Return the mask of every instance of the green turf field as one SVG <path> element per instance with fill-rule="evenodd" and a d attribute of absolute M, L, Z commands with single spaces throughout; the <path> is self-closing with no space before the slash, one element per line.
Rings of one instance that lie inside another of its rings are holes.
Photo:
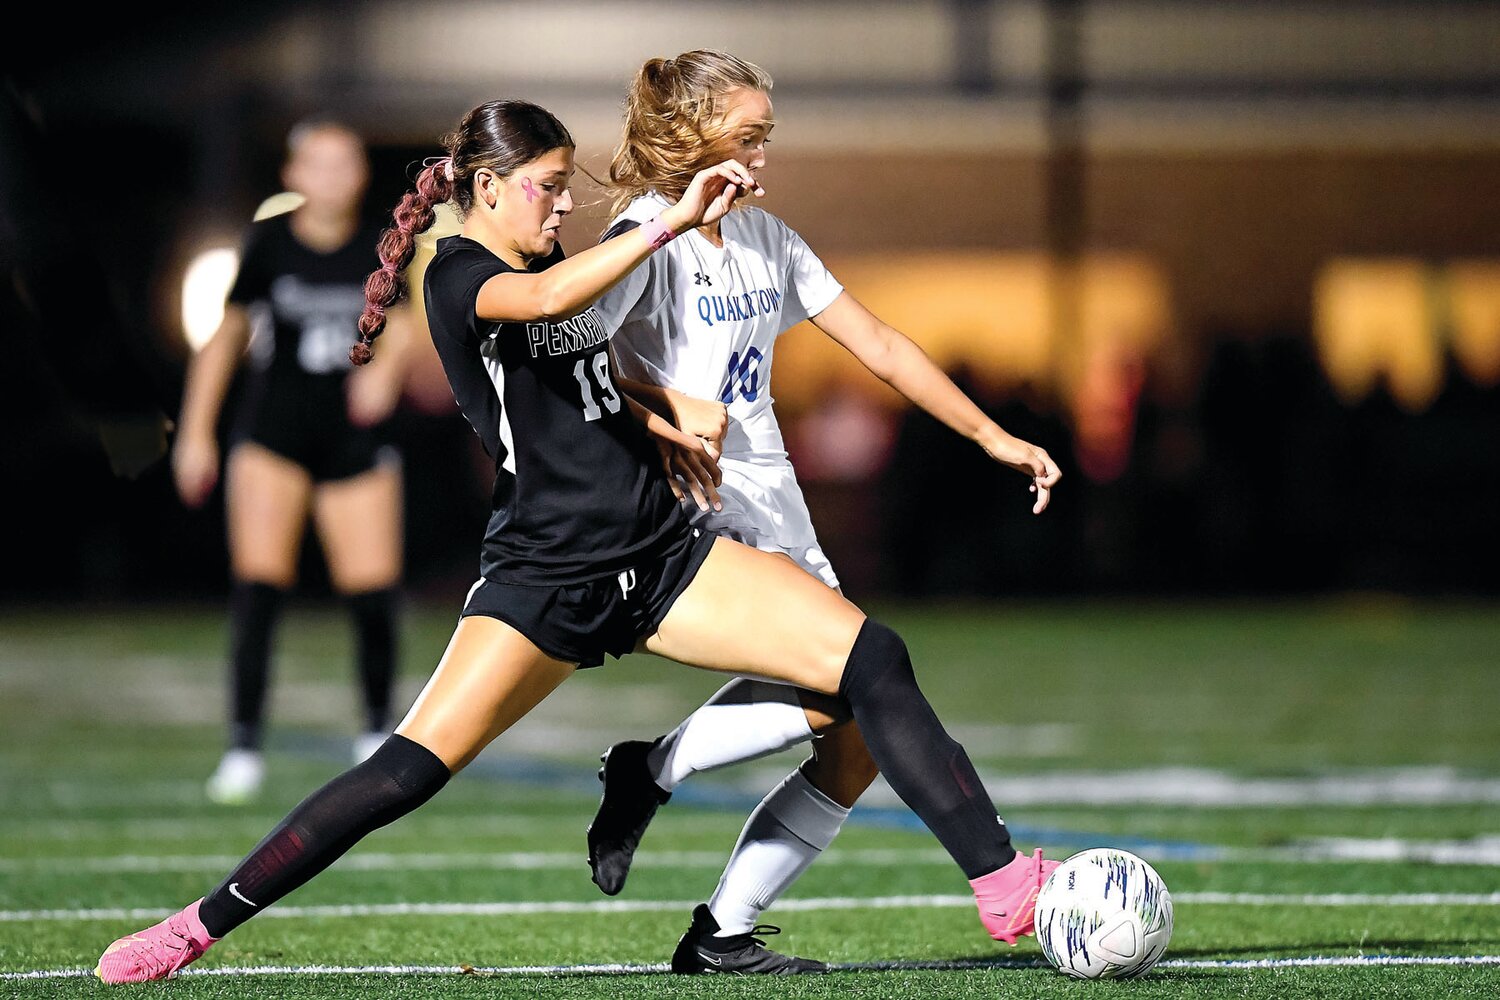
<path fill-rule="evenodd" d="M 655 822 L 624 895 L 607 900 L 589 883 L 582 831 L 595 805 L 594 756 L 615 738 L 656 735 L 715 688 L 715 679 L 642 657 L 579 675 L 419 813 L 371 837 L 335 868 L 226 940 L 174 984 L 117 989 L 122 996 L 669 997 L 1495 996 L 1500 992 L 1500 608 L 1378 599 L 1281 605 L 1094 605 L 879 609 L 909 640 L 928 696 L 974 757 L 1022 847 L 1044 846 L 1054 855 L 1112 843 L 1151 858 L 1176 896 L 1176 933 L 1165 964 L 1137 983 L 1076 983 L 1042 967 L 1035 943 L 998 948 L 980 929 L 960 874 L 879 784 L 832 849 L 768 918 L 787 929 L 773 944 L 838 963 L 894 965 L 792 981 L 679 979 L 634 968 L 665 962 L 694 902 L 706 898 L 750 805 L 800 758 L 787 754 L 686 785 Z M 222 620 L 216 610 L 144 608 L 74 614 L 11 611 L 0 617 L 0 967 L 0 996 L 92 996 L 108 992 L 94 980 L 61 973 L 89 968 L 109 941 L 200 895 L 304 793 L 341 768 L 355 724 L 345 624 L 335 613 L 294 613 L 282 629 L 269 792 L 256 806 L 221 810 L 203 802 L 200 789 L 220 750 Z M 453 617 L 443 610 L 409 612 L 403 660 L 408 701 L 441 650 Z M 1377 957 L 1465 962 L 1379 965 Z"/>

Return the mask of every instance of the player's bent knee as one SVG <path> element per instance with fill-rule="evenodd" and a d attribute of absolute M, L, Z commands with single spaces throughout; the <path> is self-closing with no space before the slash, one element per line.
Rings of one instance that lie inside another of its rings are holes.
<path fill-rule="evenodd" d="M 451 776 L 451 770 L 434 751 L 420 742 L 399 734 L 394 734 L 385 741 L 368 762 L 372 768 L 384 774 L 406 793 L 420 798 L 424 801 L 443 787 Z"/>
<path fill-rule="evenodd" d="M 843 695 L 843 686 L 848 668 L 865 626 L 869 620 L 860 615 L 856 617 L 838 617 L 822 623 L 820 627 L 803 636 L 801 642 L 802 676 L 789 678 L 798 686 L 814 693 L 817 697 L 803 701 L 804 709 L 808 711 L 810 722 L 819 721 L 814 717 L 820 713 L 828 716 L 827 725 L 835 725 L 852 714 Z"/>
<path fill-rule="evenodd" d="M 393 735 L 401 737 L 413 744 L 422 747 L 442 763 L 451 776 L 457 774 L 476 758 L 481 747 L 472 746 L 472 742 L 461 739 L 443 738 L 450 735 L 412 719 L 410 715 L 395 729 Z"/>
<path fill-rule="evenodd" d="M 839 695 L 848 657 L 846 651 L 835 649 L 820 653 L 810 653 L 807 668 L 807 675 L 797 682 L 803 687 L 825 698 L 836 699 Z"/>
<path fill-rule="evenodd" d="M 867 618 L 864 622 L 848 656 L 847 664 L 842 673 L 838 694 L 856 706 L 862 697 L 876 686 L 895 681 L 899 686 L 915 688 L 915 679 L 908 648 L 900 635 L 886 625 Z"/>

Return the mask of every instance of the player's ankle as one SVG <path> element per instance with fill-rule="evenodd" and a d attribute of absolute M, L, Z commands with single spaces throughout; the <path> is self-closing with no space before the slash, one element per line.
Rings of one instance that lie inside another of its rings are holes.
<path fill-rule="evenodd" d="M 986 891 L 1007 887 L 1018 875 L 1023 874 L 1026 867 L 1027 858 L 1008 845 L 1006 849 L 1010 852 L 1010 858 L 992 871 L 975 878 L 969 879 L 969 883 L 977 895 L 982 894 Z"/>
<path fill-rule="evenodd" d="M 200 916 L 201 904 L 205 901 L 201 898 L 182 910 L 186 927 L 195 944 L 202 948 L 206 948 L 219 940 L 220 936 L 213 935 L 203 922 Z"/>

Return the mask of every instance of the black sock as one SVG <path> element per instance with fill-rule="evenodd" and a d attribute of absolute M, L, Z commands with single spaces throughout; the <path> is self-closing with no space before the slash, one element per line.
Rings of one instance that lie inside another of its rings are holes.
<path fill-rule="evenodd" d="M 367 760 L 329 782 L 298 805 L 203 901 L 198 914 L 208 933 L 218 939 L 324 870 L 367 834 L 416 809 L 435 795 L 451 777 L 446 765 L 425 747 L 400 735 L 393 735 Z"/>
<path fill-rule="evenodd" d="M 354 620 L 357 649 L 357 661 L 366 711 L 366 731 L 387 733 L 390 723 L 390 709 L 396 662 L 396 592 L 394 588 L 349 595 L 348 602 Z"/>
<path fill-rule="evenodd" d="M 269 674 L 269 652 L 272 635 L 284 591 L 264 583 L 239 581 L 234 584 L 231 600 L 231 745 L 236 748 L 259 749 L 261 745 L 265 700 Z"/>
<path fill-rule="evenodd" d="M 889 784 L 930 829 L 970 879 L 986 875 L 1009 863 L 1015 856 L 1007 828 L 999 821 L 982 783 L 962 746 L 949 736 L 918 687 L 905 643 L 889 628 L 867 618 L 850 653 L 840 686 L 840 694 L 848 700 L 871 754 Z"/>

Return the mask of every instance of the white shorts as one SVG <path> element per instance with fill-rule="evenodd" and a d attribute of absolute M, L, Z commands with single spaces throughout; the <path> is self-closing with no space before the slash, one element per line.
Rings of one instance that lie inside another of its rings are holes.
<path fill-rule="evenodd" d="M 803 494 L 790 463 L 762 464 L 725 457 L 719 463 L 724 478 L 719 490 L 724 510 L 703 512 L 692 506 L 693 524 L 764 551 L 784 553 L 800 566 L 831 588 L 839 588 L 838 579 L 817 540 Z"/>

